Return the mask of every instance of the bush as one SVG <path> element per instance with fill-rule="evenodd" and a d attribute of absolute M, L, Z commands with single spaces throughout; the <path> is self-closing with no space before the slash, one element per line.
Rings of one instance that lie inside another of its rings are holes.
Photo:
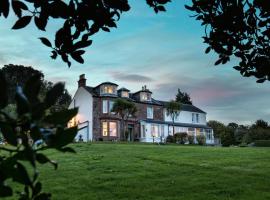
<path fill-rule="evenodd" d="M 194 139 L 196 138 L 192 135 L 188 135 L 188 140 L 189 144 L 194 144 Z"/>
<path fill-rule="evenodd" d="M 198 135 L 197 134 L 196 139 L 199 145 L 205 145 L 206 143 L 206 137 L 203 135 Z"/>
<path fill-rule="evenodd" d="M 171 135 L 168 135 L 166 139 L 166 143 L 175 143 L 175 137 Z"/>
<path fill-rule="evenodd" d="M 177 143 L 184 144 L 186 143 L 188 139 L 187 138 L 187 133 L 185 132 L 181 132 L 179 133 L 175 133 L 174 138 L 175 138 L 175 142 Z"/>
<path fill-rule="evenodd" d="M 252 140 L 252 141 L 261 140 L 270 140 L 270 129 L 262 128 L 252 128 L 249 133 Z"/>
<path fill-rule="evenodd" d="M 255 142 L 255 146 L 258 147 L 270 147 L 270 140 L 256 140 Z"/>
<path fill-rule="evenodd" d="M 232 129 L 228 128 L 227 128 L 222 132 L 221 137 L 221 142 L 222 146 L 227 147 L 231 145 L 235 144 L 234 133 L 234 131 Z"/>

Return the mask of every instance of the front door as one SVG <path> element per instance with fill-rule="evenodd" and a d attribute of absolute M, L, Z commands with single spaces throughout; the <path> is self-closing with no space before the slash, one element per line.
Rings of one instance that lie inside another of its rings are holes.
<path fill-rule="evenodd" d="M 129 141 L 133 141 L 134 139 L 134 125 L 132 124 L 128 124 L 128 131 L 127 140 Z"/>

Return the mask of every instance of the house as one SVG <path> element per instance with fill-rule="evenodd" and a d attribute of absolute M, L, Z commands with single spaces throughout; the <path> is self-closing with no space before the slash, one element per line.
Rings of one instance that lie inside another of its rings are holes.
<path fill-rule="evenodd" d="M 124 98 L 135 103 L 137 108 L 136 117 L 130 118 L 126 123 L 128 139 L 145 142 L 157 142 L 164 141 L 167 136 L 173 134 L 173 125 L 171 117 L 167 116 L 165 106 L 166 102 L 157 100 L 152 97 L 152 92 L 144 86 L 139 91 L 132 93 L 128 89 L 123 87 L 118 89 L 118 85 L 111 82 L 104 82 L 94 87 L 87 86 L 85 75 L 83 74 L 79 76 L 78 88 L 70 105 L 68 108 L 79 107 L 79 113 L 71 121 L 69 125 L 79 125 L 79 131 L 76 137 L 77 140 L 90 141 L 111 141 L 120 139 L 120 120 L 119 116 L 112 112 L 113 103 L 116 98 Z M 201 134 L 205 135 L 207 144 L 213 144 L 214 142 L 213 130 L 206 125 L 206 112 L 192 105 L 182 104 L 180 114 L 174 123 L 175 129 L 175 133 L 180 132 L 185 132 L 195 136 Z"/>

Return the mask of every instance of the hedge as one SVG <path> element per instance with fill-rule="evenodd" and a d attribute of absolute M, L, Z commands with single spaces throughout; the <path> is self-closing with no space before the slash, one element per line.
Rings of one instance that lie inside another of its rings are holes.
<path fill-rule="evenodd" d="M 258 147 L 270 147 L 270 140 L 256 140 L 255 142 L 255 146 Z"/>

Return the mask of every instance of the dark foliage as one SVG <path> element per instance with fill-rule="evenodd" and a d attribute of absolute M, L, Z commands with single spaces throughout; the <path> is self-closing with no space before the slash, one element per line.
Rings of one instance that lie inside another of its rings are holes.
<path fill-rule="evenodd" d="M 77 127 L 67 128 L 66 125 L 71 118 L 77 114 L 77 109 L 67 110 L 62 111 L 51 114 L 46 114 L 48 109 L 55 103 L 64 90 L 64 83 L 56 83 L 46 94 L 45 98 L 42 102 L 38 97 L 42 83 L 40 74 L 32 76 L 25 84 L 24 88 L 17 87 L 15 98 L 17 114 L 15 119 L 3 110 L 8 104 L 8 97 L 7 82 L 2 71 L 0 71 L 0 129 L 5 140 L 10 146 L 0 146 L 1 155 L 0 156 L 0 197 L 7 197 L 14 194 L 13 188 L 7 184 L 12 181 L 24 186 L 24 190 L 19 195 L 19 200 L 46 200 L 51 199 L 51 194 L 42 191 L 42 184 L 38 179 L 39 175 L 37 169 L 37 163 L 42 164 L 51 163 L 56 170 L 58 164 L 54 161 L 49 159 L 42 151 L 46 149 L 52 148 L 62 152 L 74 152 L 74 150 L 65 146 L 73 141 L 77 131 Z M 29 173 L 26 164 L 31 166 L 34 173 Z M 44 141 L 44 145 L 37 145 L 36 141 Z"/>
<path fill-rule="evenodd" d="M 176 100 L 174 101 L 179 102 L 184 104 L 188 104 L 192 105 L 192 102 L 189 94 L 185 92 L 181 92 L 180 88 L 179 90 L 178 88 L 178 93 L 176 95 Z"/>
<path fill-rule="evenodd" d="M 117 28 L 117 22 L 120 18 L 121 14 L 130 10 L 130 8 L 128 0 L 69 0 L 65 1 L 59 0 L 10 0 L 0 0 L 0 16 L 7 18 L 9 14 L 13 11 L 17 18 L 17 20 L 12 28 L 17 30 L 26 27 L 32 20 L 39 30 L 46 31 L 49 20 L 54 19 L 62 19 L 64 23 L 55 34 L 55 39 L 53 44 L 49 39 L 42 37 L 40 39 L 42 43 L 51 49 L 51 58 L 55 59 L 59 56 L 71 67 L 70 57 L 74 60 L 80 63 L 84 63 L 84 60 L 82 56 L 85 52 L 84 49 L 92 44 L 92 36 L 100 31 L 110 32 L 111 28 Z M 171 0 L 146 0 L 146 3 L 157 13 L 160 11 L 165 11 L 164 5 Z"/>
<path fill-rule="evenodd" d="M 196 139 L 199 145 L 205 145 L 206 143 L 206 137 L 203 135 L 198 135 L 197 134 Z"/>
<path fill-rule="evenodd" d="M 255 146 L 260 147 L 270 147 L 270 140 L 256 140 L 255 142 Z"/>
<path fill-rule="evenodd" d="M 257 120 L 254 124 L 252 124 L 251 128 L 260 128 L 267 129 L 268 127 L 268 122 L 265 121 L 261 119 Z"/>
<path fill-rule="evenodd" d="M 40 78 L 41 83 L 39 96 L 41 99 L 45 98 L 47 92 L 53 87 L 53 83 L 48 81 L 44 80 L 44 74 L 40 71 L 36 70 L 31 67 L 27 67 L 22 65 L 18 65 L 8 64 L 10 65 L 6 65 L 2 68 L 0 68 L 0 72 L 2 72 L 4 76 L 7 81 L 8 99 L 8 103 L 10 104 L 14 104 L 16 102 L 15 98 L 16 90 L 17 86 L 24 86 L 29 79 L 31 77 L 35 75 L 40 77 Z M 71 96 L 67 90 L 65 89 L 63 93 L 60 95 L 55 104 L 55 105 L 50 108 L 50 111 L 55 112 L 53 111 L 60 110 L 67 108 L 67 107 L 71 101 Z"/>
<path fill-rule="evenodd" d="M 186 132 L 181 132 L 179 133 L 175 133 L 174 136 L 176 143 L 185 144 L 188 140 L 187 136 L 188 136 Z"/>
<path fill-rule="evenodd" d="M 209 45 L 206 50 L 206 54 L 213 50 L 220 56 L 214 65 L 224 64 L 228 62 L 232 57 L 236 57 L 240 59 L 239 64 L 233 68 L 237 70 L 244 76 L 247 77 L 253 76 L 257 78 L 257 82 L 260 83 L 270 79 L 270 5 L 269 0 L 193 0 L 191 6 L 187 5 L 185 7 L 195 13 L 194 17 L 201 22 L 205 29 L 204 43 Z"/>
<path fill-rule="evenodd" d="M 229 128 L 226 127 L 222 132 L 220 136 L 222 146 L 227 147 L 231 145 L 234 145 L 235 144 L 234 131 L 233 129 Z"/>

